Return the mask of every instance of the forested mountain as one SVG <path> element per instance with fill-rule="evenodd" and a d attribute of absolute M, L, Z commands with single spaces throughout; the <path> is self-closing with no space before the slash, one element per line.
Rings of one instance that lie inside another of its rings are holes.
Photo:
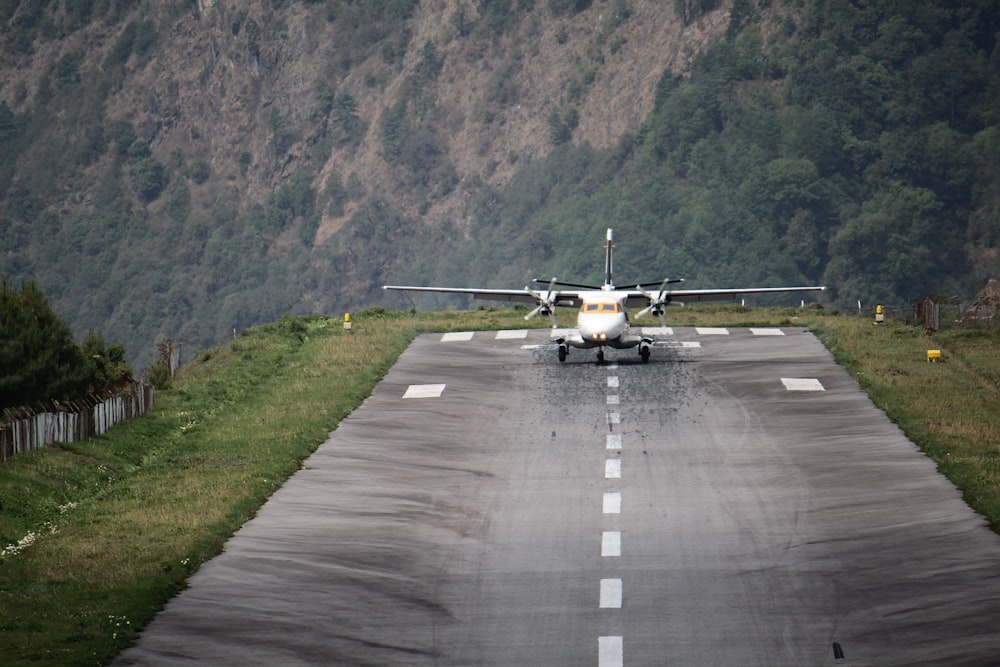
<path fill-rule="evenodd" d="M 74 331 L 96 330 L 125 345 L 138 368 L 152 361 L 157 338 L 180 340 L 188 351 L 215 344 L 236 330 L 290 313 L 339 313 L 373 305 L 410 306 L 406 297 L 382 295 L 384 281 L 519 286 L 535 275 L 584 280 L 599 278 L 603 228 L 618 230 L 620 280 L 686 277 L 689 287 L 826 283 L 829 303 L 898 302 L 937 293 L 969 296 L 999 271 L 996 252 L 1000 221 L 1000 5 L 993 0 L 952 3 L 918 0 L 234 0 L 0 0 L 0 270 L 12 283 L 33 280 Z"/>

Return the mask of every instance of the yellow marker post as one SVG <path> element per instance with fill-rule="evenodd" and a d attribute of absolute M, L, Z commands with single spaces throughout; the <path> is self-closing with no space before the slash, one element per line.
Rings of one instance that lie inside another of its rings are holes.
<path fill-rule="evenodd" d="M 350 331 L 352 328 L 351 316 L 350 313 L 345 313 L 343 326 L 345 330 Z"/>
<path fill-rule="evenodd" d="M 882 305 L 877 305 L 875 315 L 875 323 L 884 323 L 884 314 Z"/>
<path fill-rule="evenodd" d="M 927 359 L 928 363 L 939 361 L 941 358 L 941 350 L 927 350 Z"/>

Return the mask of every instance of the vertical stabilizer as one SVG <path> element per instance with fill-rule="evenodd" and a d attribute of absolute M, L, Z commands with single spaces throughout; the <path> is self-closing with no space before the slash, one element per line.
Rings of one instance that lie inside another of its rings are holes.
<path fill-rule="evenodd" d="M 614 290 L 613 278 L 612 261 L 613 237 L 612 228 L 607 228 L 605 279 L 602 289 L 607 290 Z"/>

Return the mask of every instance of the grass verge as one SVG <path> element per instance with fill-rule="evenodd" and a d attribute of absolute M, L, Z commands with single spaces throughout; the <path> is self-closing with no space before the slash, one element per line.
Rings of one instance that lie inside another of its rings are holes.
<path fill-rule="evenodd" d="M 251 330 L 234 342 L 202 354 L 179 375 L 174 389 L 159 393 L 153 414 L 115 428 L 108 436 L 22 455 L 0 467 L 0 613 L 4 665 L 99 665 L 107 662 L 128 644 L 201 563 L 218 553 L 227 537 L 243 524 L 325 438 L 338 422 L 365 398 L 417 332 L 522 328 L 524 310 L 481 310 L 417 315 L 372 310 L 356 315 L 352 332 L 346 332 L 338 319 L 288 318 Z M 964 492 L 967 501 L 998 527 L 1000 520 L 1000 333 L 952 330 L 928 338 L 923 331 L 892 323 L 876 327 L 867 319 L 804 310 L 702 306 L 671 312 L 674 326 L 808 326 L 817 334 L 873 398 Z M 943 363 L 925 362 L 928 347 L 943 350 Z M 560 323 L 569 327 L 573 313 L 560 313 Z M 545 327 L 544 317 L 530 323 Z"/>

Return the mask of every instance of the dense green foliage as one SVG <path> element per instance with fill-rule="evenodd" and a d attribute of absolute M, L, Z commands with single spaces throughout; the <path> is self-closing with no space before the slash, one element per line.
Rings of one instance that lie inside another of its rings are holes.
<path fill-rule="evenodd" d="M 0 410 L 56 400 L 78 399 L 107 387 L 123 378 L 131 377 L 131 370 L 124 361 L 125 351 L 122 345 L 105 346 L 103 336 L 90 331 L 80 346 L 74 342 L 70 328 L 54 313 L 41 291 L 32 283 L 24 283 L 17 289 L 9 286 L 6 276 L 0 276 Z"/>
<path fill-rule="evenodd" d="M 964 2 L 869 0 L 733 0 L 727 37 L 699 53 L 689 77 L 662 76 L 654 109 L 638 132 L 621 137 L 613 149 L 599 151 L 578 140 L 587 94 L 602 66 L 625 42 L 614 30 L 636 20 L 630 0 L 485 0 L 449 15 L 453 38 L 498 45 L 520 29 L 597 13 L 611 17 L 596 31 L 573 73 L 542 110 L 541 157 L 481 154 L 483 161 L 509 160 L 518 170 L 507 185 L 494 187 L 460 172 L 450 144 L 463 119 L 438 99 L 451 45 L 412 36 L 417 0 L 271 3 L 275 12 L 310 7 L 337 55 L 315 74 L 307 114 L 273 100 L 260 100 L 258 141 L 211 152 L 202 136 L 170 149 L 155 144 L 157 127 L 106 103 L 132 72 L 161 54 L 171 30 L 194 10 L 190 0 L 151 4 L 134 0 L 0 2 L 4 49 L 26 56 L 93 23 L 111 26 L 105 50 L 95 62 L 85 48 L 67 48 L 40 70 L 37 87 L 4 92 L 0 115 L 0 272 L 37 283 L 75 332 L 97 329 L 126 342 L 133 363 L 149 365 L 157 338 L 183 341 L 188 354 L 283 313 L 339 312 L 378 303 L 409 306 L 408 297 L 382 297 L 382 282 L 520 285 L 533 276 L 599 280 L 603 228 L 618 230 L 619 283 L 683 276 L 691 287 L 824 283 L 832 287 L 823 298 L 836 304 L 905 301 L 934 293 L 970 297 L 996 270 L 1000 225 L 1000 8 L 994 0 Z M 515 43 L 483 81 L 491 105 L 479 111 L 479 132 L 506 132 L 509 110 L 521 102 L 517 76 L 532 54 Z M 249 63 L 259 65 L 267 35 L 253 21 L 238 19 L 228 26 Z M 724 4 L 715 0 L 674 0 L 675 15 L 687 25 Z M 398 75 L 385 109 L 364 110 L 363 103 Z M 382 156 L 374 167 L 359 154 L 367 146 Z M 263 182 L 271 191 L 248 198 L 249 186 Z M 320 228 L 324 216 L 340 218 L 330 234 Z M 440 216 L 445 197 L 462 204 Z M 362 168 L 389 174 L 381 182 Z M 364 76 L 349 76 L 365 62 Z"/>

